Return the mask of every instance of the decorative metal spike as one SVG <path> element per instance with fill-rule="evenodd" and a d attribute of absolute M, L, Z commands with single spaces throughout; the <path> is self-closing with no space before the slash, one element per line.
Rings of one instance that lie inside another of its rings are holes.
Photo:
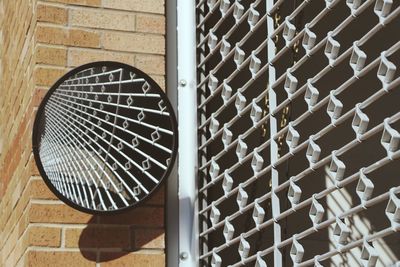
<path fill-rule="evenodd" d="M 228 84 L 226 81 L 227 80 L 224 80 L 222 88 L 221 96 L 223 100 L 225 106 L 227 103 L 227 102 L 231 97 L 232 93 L 232 89 Z"/>
<path fill-rule="evenodd" d="M 388 203 L 385 212 L 387 217 L 390 221 L 393 228 L 396 229 L 400 229 L 400 200 L 398 196 L 395 194 L 398 193 L 394 187 L 390 191 L 390 195 Z"/>
<path fill-rule="evenodd" d="M 287 196 L 292 206 L 293 207 L 299 203 L 300 201 L 301 196 L 302 192 L 301 188 L 294 183 L 293 178 L 292 176 L 290 179 L 289 187 L 288 191 Z"/>
<path fill-rule="evenodd" d="M 338 158 L 336 154 L 336 150 L 333 150 L 331 156 L 332 158 L 331 163 L 329 169 L 329 175 L 337 181 L 341 181 L 343 179 L 346 167 L 344 163 L 340 160 Z"/>
<path fill-rule="evenodd" d="M 208 83 L 208 87 L 212 95 L 213 93 L 214 95 L 214 92 L 218 85 L 218 79 L 211 73 L 210 72 Z"/>
<path fill-rule="evenodd" d="M 388 60 L 384 52 L 382 52 L 380 58 L 381 59 L 377 74 L 378 79 L 382 82 L 383 85 L 386 85 L 392 81 L 395 75 L 396 70 L 396 66 L 391 62 Z"/>
<path fill-rule="evenodd" d="M 237 0 L 236 0 L 234 4 L 233 18 L 234 17 L 237 25 L 237 23 L 238 23 L 242 16 L 244 12 L 244 6 L 240 4 L 241 3 Z"/>
<path fill-rule="evenodd" d="M 212 50 L 216 47 L 218 40 L 217 36 L 214 34 L 212 29 L 210 29 L 208 37 L 208 46 L 210 50 Z"/>
<path fill-rule="evenodd" d="M 219 129 L 219 125 L 220 125 L 218 120 L 216 119 L 214 115 L 211 115 L 210 125 L 209 126 L 209 130 L 211 134 L 211 137 L 213 137 L 218 130 Z"/>
<path fill-rule="evenodd" d="M 388 16 L 391 10 L 392 4 L 393 4 L 393 0 L 378 0 L 375 2 L 374 11 L 377 16 L 378 16 L 380 21 L 382 22 L 384 19 L 384 18 Z"/>
<path fill-rule="evenodd" d="M 368 242 L 366 238 L 364 238 L 363 243 L 363 245 L 361 253 L 361 257 L 360 257 L 363 267 L 372 267 L 376 266 L 376 265 L 378 258 L 379 255 L 376 249 L 372 246 L 372 242 Z"/>
<path fill-rule="evenodd" d="M 238 115 L 241 111 L 242 111 L 246 104 L 246 98 L 239 92 L 238 91 L 235 102 L 235 106 L 237 110 Z"/>
<path fill-rule="evenodd" d="M 312 134 L 309 138 L 309 144 L 306 152 L 306 156 L 310 164 L 311 165 L 316 163 L 317 162 L 318 162 L 321 151 L 320 147 L 315 143 L 313 139 L 314 137 Z"/>
<path fill-rule="evenodd" d="M 142 86 L 142 90 L 145 95 L 149 92 L 151 88 L 150 84 L 146 81 Z"/>
<path fill-rule="evenodd" d="M 352 123 L 352 127 L 354 131 L 356 134 L 357 138 L 359 137 L 366 132 L 368 126 L 369 120 L 368 116 L 361 110 L 360 105 L 361 104 L 356 104 L 354 117 L 353 118 Z"/>
<path fill-rule="evenodd" d="M 336 121 L 341 115 L 342 110 L 343 106 L 342 102 L 336 98 L 336 97 L 333 90 L 330 93 L 330 97 L 329 102 L 327 108 L 327 112 L 328 114 L 331 118 L 332 123 L 334 124 Z"/>
<path fill-rule="evenodd" d="M 258 204 L 257 200 L 256 199 L 254 203 L 255 203 L 252 216 L 254 221 L 257 227 L 259 225 L 263 222 L 265 216 L 265 212 L 263 208 Z"/>
<path fill-rule="evenodd" d="M 221 257 L 217 254 L 214 251 L 212 254 L 211 263 L 211 267 L 221 267 L 222 261 Z"/>
<path fill-rule="evenodd" d="M 289 69 L 287 69 L 286 74 L 286 79 L 284 84 L 284 88 L 288 95 L 289 100 L 291 97 L 295 92 L 297 88 L 298 81 L 296 77 L 295 77 L 291 74 L 291 70 Z"/>
<path fill-rule="evenodd" d="M 240 237 L 240 239 L 238 251 L 240 256 L 242 260 L 248 257 L 249 252 L 250 250 L 250 246 L 249 241 L 248 243 L 242 234 Z"/>
<path fill-rule="evenodd" d="M 264 161 L 263 157 L 260 155 L 258 153 L 256 149 L 254 149 L 253 153 L 253 157 L 251 162 L 251 166 L 253 170 L 254 174 L 257 174 L 262 168 Z"/>
<path fill-rule="evenodd" d="M 215 203 L 212 203 L 210 215 L 210 220 L 212 224 L 212 225 L 216 225 L 219 221 L 220 216 L 221 214 L 219 210 L 214 204 Z"/>
<path fill-rule="evenodd" d="M 314 47 L 316 40 L 316 34 L 310 30 L 308 22 L 305 26 L 304 30 L 305 30 L 302 42 L 302 45 L 306 52 L 306 54 L 309 54 L 310 50 Z"/>
<path fill-rule="evenodd" d="M 143 110 L 143 108 L 137 116 L 137 120 L 138 118 L 139 122 L 142 122 L 145 118 L 146 116 Z"/>
<path fill-rule="evenodd" d="M 261 61 L 256 55 L 254 51 L 251 54 L 250 60 L 249 69 L 251 73 L 253 78 L 254 78 L 259 70 L 261 65 Z"/>
<path fill-rule="evenodd" d="M 221 0 L 220 3 L 220 11 L 222 16 L 224 16 L 228 10 L 230 6 L 230 1 L 228 0 Z"/>
<path fill-rule="evenodd" d="M 222 37 L 221 44 L 220 53 L 222 57 L 222 59 L 223 61 L 229 52 L 230 52 L 231 48 L 231 44 L 227 41 L 225 37 Z"/>
<path fill-rule="evenodd" d="M 328 59 L 330 65 L 334 65 L 333 64 L 338 56 L 340 48 L 340 43 L 333 39 L 332 32 L 328 32 L 328 36 L 326 45 L 325 50 L 324 52 Z"/>
<path fill-rule="evenodd" d="M 149 159 L 147 158 L 146 160 L 142 161 L 142 165 L 143 171 L 148 171 L 146 170 L 150 169 L 151 165 Z"/>
<path fill-rule="evenodd" d="M 226 169 L 224 172 L 224 178 L 222 183 L 222 187 L 225 195 L 229 193 L 231 191 L 233 184 L 233 180 L 231 176 L 230 175 Z"/>
<path fill-rule="evenodd" d="M 233 238 L 234 232 L 234 228 L 232 224 L 231 224 L 227 218 L 226 217 L 223 231 L 224 238 L 225 236 L 225 241 L 228 242 Z"/>
<path fill-rule="evenodd" d="M 229 130 L 227 125 L 225 124 L 223 128 L 222 139 L 223 145 L 224 143 L 224 148 L 226 149 L 231 142 L 232 140 L 233 135 L 231 131 Z"/>
<path fill-rule="evenodd" d="M 252 31 L 255 26 L 256 25 L 258 21 L 260 16 L 259 12 L 255 9 L 254 3 L 253 2 L 250 6 L 248 17 L 248 23 L 250 27 L 250 31 Z"/>
<path fill-rule="evenodd" d="M 313 198 L 309 213 L 309 216 L 313 224 L 316 225 L 321 222 L 325 211 L 323 207 L 317 200 L 315 197 L 315 195 L 313 195 Z"/>
<path fill-rule="evenodd" d="M 391 121 L 387 117 L 384 121 L 384 128 L 383 133 L 381 138 L 381 142 L 382 146 L 386 149 L 388 156 L 391 157 L 395 152 L 399 150 L 400 134 L 398 131 L 391 127 L 389 122 Z"/>
<path fill-rule="evenodd" d="M 342 246 L 347 244 L 348 237 L 350 236 L 350 230 L 347 226 L 344 221 L 344 219 L 340 219 L 339 217 L 336 217 L 336 223 L 335 227 L 333 231 L 333 235 L 334 241 L 335 241 L 337 246 Z"/>
<path fill-rule="evenodd" d="M 239 208 L 240 209 L 244 208 L 246 206 L 248 198 L 248 196 L 247 192 L 243 189 L 242 184 L 240 184 L 236 200 Z"/>
<path fill-rule="evenodd" d="M 353 69 L 355 74 L 358 75 L 359 72 L 364 68 L 367 57 L 367 55 L 358 47 L 357 42 L 354 42 L 353 45 L 353 50 L 352 54 L 350 58 L 350 65 Z"/>
<path fill-rule="evenodd" d="M 295 130 L 293 126 L 293 122 L 289 122 L 288 125 L 288 131 L 286 137 L 286 142 L 289 148 L 290 153 L 294 148 L 296 148 L 297 147 L 300 137 L 299 133 Z"/>
<path fill-rule="evenodd" d="M 308 110 L 312 111 L 313 108 L 318 101 L 319 93 L 319 92 L 312 84 L 310 79 L 308 79 L 307 82 L 305 96 L 304 98 L 308 106 Z"/>
<path fill-rule="evenodd" d="M 236 149 L 236 154 L 238 158 L 239 162 L 245 157 L 247 150 L 248 147 L 246 143 L 242 140 L 242 136 L 241 135 L 238 137 L 238 141 Z"/>
<path fill-rule="evenodd" d="M 366 175 L 364 172 L 365 171 L 363 167 L 361 170 L 360 168 L 359 175 L 360 177 L 357 184 L 356 188 L 356 192 L 359 197 L 361 201 L 361 203 L 364 203 L 369 200 L 372 196 L 374 188 L 374 184 L 372 182 Z"/>
<path fill-rule="evenodd" d="M 158 129 L 155 130 L 155 131 L 151 133 L 151 136 L 152 142 L 157 142 L 161 137 L 161 136 Z"/>
<path fill-rule="evenodd" d="M 290 22 L 289 17 L 286 17 L 284 23 L 284 27 L 282 35 L 286 43 L 286 46 L 289 46 L 289 44 L 294 37 L 296 33 L 296 29 L 295 25 Z"/>
<path fill-rule="evenodd" d="M 295 235 L 294 234 L 292 244 L 290 251 L 290 256 L 294 264 L 300 263 L 302 260 L 304 253 L 304 249 L 302 245 L 297 241 L 297 236 Z"/>
<path fill-rule="evenodd" d="M 253 98 L 251 111 L 250 113 L 250 117 L 253 122 L 253 126 L 254 125 L 261 119 L 263 112 L 261 107 L 257 105 L 255 98 L 254 100 Z"/>
<path fill-rule="evenodd" d="M 253 267 L 267 267 L 267 266 L 266 262 L 262 259 L 261 254 L 261 252 L 257 252 L 257 256 L 255 266 Z"/>
<path fill-rule="evenodd" d="M 241 68 L 240 67 L 244 60 L 245 54 L 245 52 L 237 45 L 239 44 L 236 44 L 235 49 L 234 57 L 234 61 L 236 64 L 237 68 Z"/>
<path fill-rule="evenodd" d="M 215 160 L 214 156 L 211 161 L 209 172 L 211 179 L 215 179 L 218 175 L 220 170 L 220 168 L 216 161 Z"/>

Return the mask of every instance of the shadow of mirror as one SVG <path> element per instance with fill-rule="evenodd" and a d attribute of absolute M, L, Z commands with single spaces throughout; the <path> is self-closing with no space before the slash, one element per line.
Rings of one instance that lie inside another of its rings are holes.
<path fill-rule="evenodd" d="M 164 209 L 163 205 L 164 201 L 164 186 L 158 191 L 142 206 L 122 213 L 110 215 L 96 215 L 91 218 L 84 229 L 70 229 L 75 232 L 78 240 L 74 240 L 73 235 L 67 233 L 66 244 L 77 242 L 82 255 L 87 259 L 96 262 L 106 262 L 120 258 L 130 253 L 139 251 L 142 249 L 160 251 L 165 250 L 164 237 Z"/>

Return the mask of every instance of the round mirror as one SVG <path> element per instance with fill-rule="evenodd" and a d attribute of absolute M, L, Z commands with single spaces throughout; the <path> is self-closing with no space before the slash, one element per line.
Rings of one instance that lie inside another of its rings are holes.
<path fill-rule="evenodd" d="M 137 206 L 152 194 L 169 174 L 174 163 L 177 149 L 177 124 L 173 109 L 165 94 L 149 76 L 132 66 L 115 62 L 94 62 L 73 69 L 57 81 L 47 93 L 38 110 L 34 124 L 33 135 L 33 151 L 38 168 L 47 185 L 62 201 L 79 210 L 90 213 L 110 213 Z"/>

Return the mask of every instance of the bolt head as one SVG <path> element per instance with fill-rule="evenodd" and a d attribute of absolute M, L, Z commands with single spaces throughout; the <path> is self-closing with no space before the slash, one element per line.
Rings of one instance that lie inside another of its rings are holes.
<path fill-rule="evenodd" d="M 182 252 L 180 255 L 180 259 L 183 260 L 189 259 L 188 258 L 188 253 L 186 252 Z"/>
<path fill-rule="evenodd" d="M 181 86 L 186 86 L 187 84 L 186 80 L 182 79 L 183 80 L 179 80 L 181 81 L 179 82 Z"/>

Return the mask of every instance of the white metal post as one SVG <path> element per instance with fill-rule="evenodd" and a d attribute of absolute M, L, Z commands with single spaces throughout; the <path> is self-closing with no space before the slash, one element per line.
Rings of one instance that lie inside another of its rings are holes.
<path fill-rule="evenodd" d="M 278 196 L 275 194 L 274 190 L 278 187 L 279 183 L 279 175 L 278 171 L 274 166 L 278 159 L 278 147 L 277 143 L 273 139 L 277 132 L 277 119 L 275 118 L 276 114 L 272 116 L 272 112 L 276 109 L 277 104 L 276 95 L 272 88 L 272 84 L 274 84 L 276 79 L 275 67 L 271 64 L 269 64 L 269 74 L 268 87 L 269 101 L 270 125 L 270 133 L 271 143 L 270 148 L 271 164 L 273 168 L 271 170 L 271 193 L 272 215 L 275 219 L 280 213 L 280 205 Z M 268 47 L 267 51 L 268 63 L 274 58 L 275 54 L 275 45 L 272 38 L 268 38 Z M 279 244 L 281 241 L 281 230 L 280 226 L 278 222 L 274 222 L 274 244 Z M 274 266 L 282 266 L 282 257 L 281 253 L 275 245 L 274 250 Z M 274 30 L 274 22 L 273 18 L 270 14 L 267 19 L 267 35 L 269 36 Z M 274 0 L 266 0 L 266 8 L 267 12 L 274 4 Z"/>
<path fill-rule="evenodd" d="M 196 5 L 194 0 L 177 0 L 177 19 L 178 73 L 178 110 L 179 144 L 179 157 L 178 168 L 179 178 L 178 182 L 179 212 L 179 266 L 184 267 L 188 267 L 197 266 L 198 252 L 198 223 L 196 211 L 197 169 L 197 114 L 196 81 L 196 26 L 195 7 Z"/>

